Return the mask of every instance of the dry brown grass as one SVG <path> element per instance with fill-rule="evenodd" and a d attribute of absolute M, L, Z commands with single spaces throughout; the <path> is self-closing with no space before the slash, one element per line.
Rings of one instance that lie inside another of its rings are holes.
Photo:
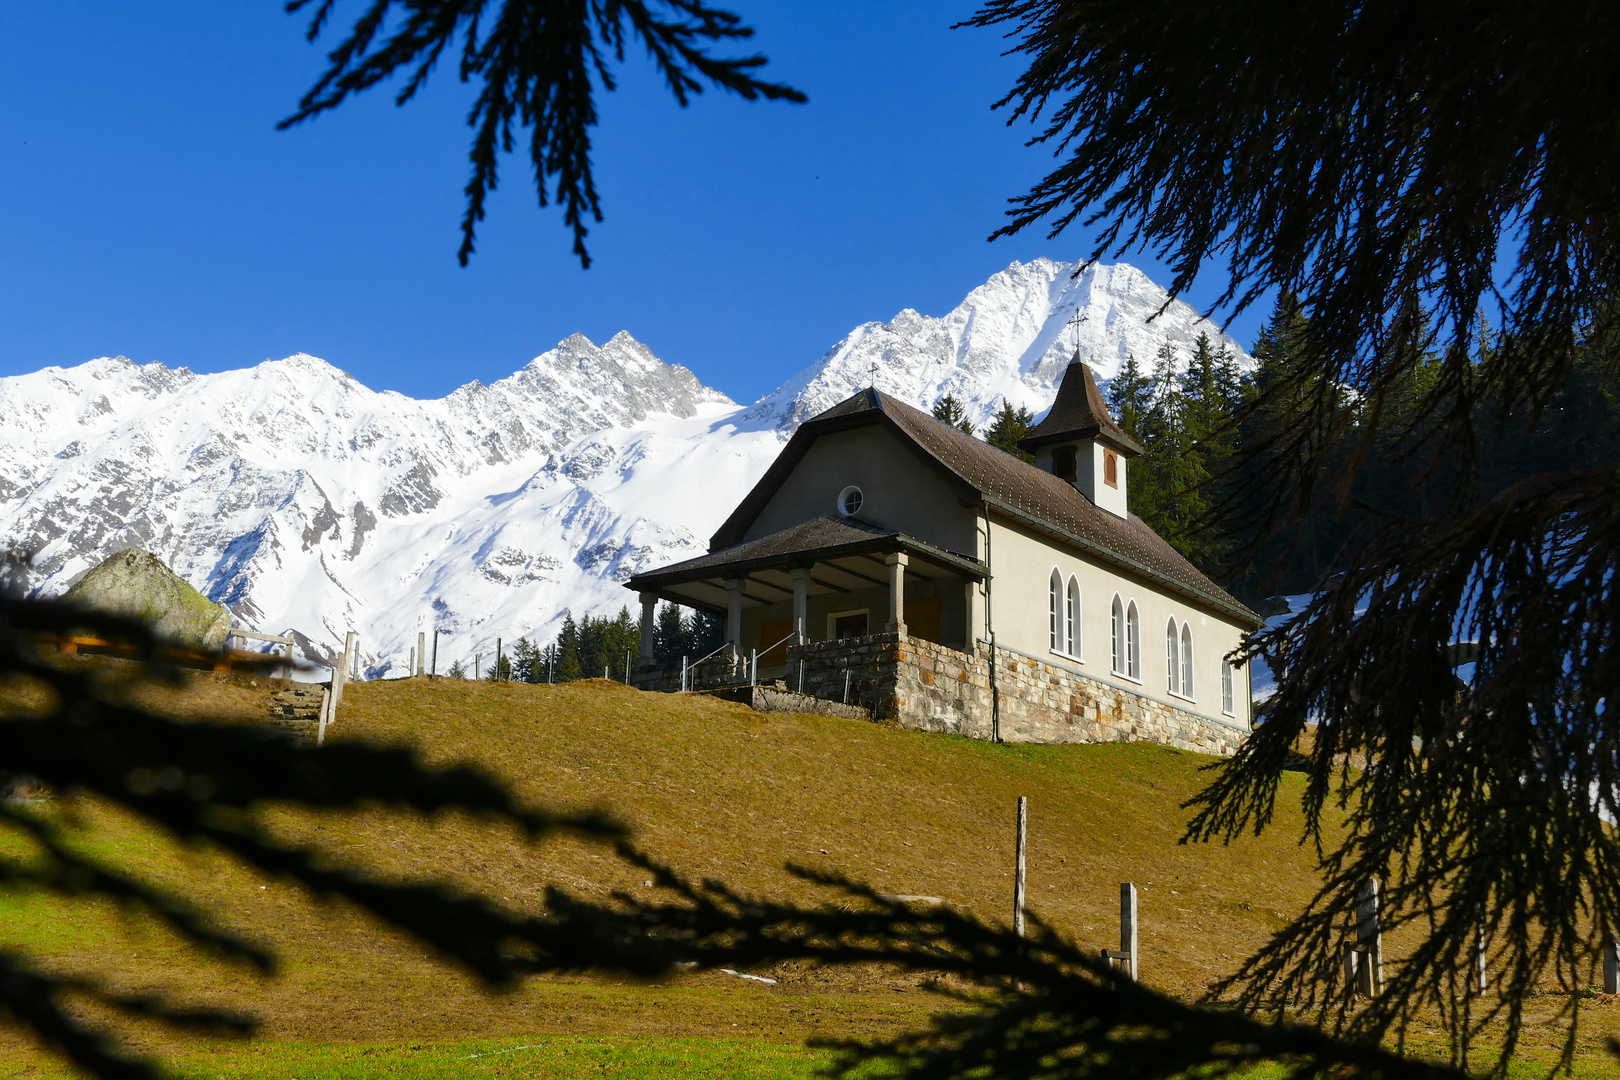
<path fill-rule="evenodd" d="M 539 806 L 604 809 L 630 824 L 640 846 L 687 874 L 720 878 L 743 889 L 811 902 L 829 897 L 783 872 L 786 863 L 844 872 L 887 892 L 935 895 L 995 921 L 1010 917 L 1015 799 L 1030 796 L 1029 898 L 1037 913 L 1090 948 L 1116 945 L 1118 882 L 1132 879 L 1140 889 L 1144 979 L 1175 993 L 1193 996 L 1259 944 L 1308 898 L 1317 881 L 1298 840 L 1297 775 L 1285 779 L 1279 822 L 1264 836 L 1226 845 L 1181 845 L 1185 800 L 1198 789 L 1212 760 L 1157 746 L 1004 746 L 822 717 L 759 713 L 711 698 L 641 693 L 601 679 L 555 687 L 417 679 L 352 685 L 331 736 L 414 745 L 432 762 L 477 762 Z M 236 1005 L 258 1013 L 270 1038 L 317 1043 L 385 1043 L 556 1034 L 755 1038 L 770 1042 L 894 1033 L 945 1004 L 918 980 L 880 971 L 823 971 L 790 965 L 771 972 L 774 988 L 705 973 L 645 986 L 592 978 L 538 979 L 512 994 L 491 997 L 408 942 L 347 910 L 315 902 L 298 889 L 156 839 L 106 809 L 86 808 L 97 846 L 130 859 L 153 879 L 184 885 L 223 921 L 277 947 L 285 970 L 270 981 L 204 963 L 168 936 L 96 906 L 27 904 L 0 914 L 0 941 L 26 941 L 62 969 L 102 972 L 125 989 L 177 989 L 193 1000 Z M 503 828 L 455 816 L 433 821 L 378 810 L 318 816 L 281 810 L 272 819 L 289 838 L 312 838 L 385 876 L 441 878 L 531 910 L 549 882 L 592 898 L 615 888 L 645 891 L 644 874 L 624 866 L 606 849 L 573 840 L 531 847 Z M 186 694 L 158 695 L 175 713 L 256 718 L 270 689 L 263 679 L 198 675 Z"/>

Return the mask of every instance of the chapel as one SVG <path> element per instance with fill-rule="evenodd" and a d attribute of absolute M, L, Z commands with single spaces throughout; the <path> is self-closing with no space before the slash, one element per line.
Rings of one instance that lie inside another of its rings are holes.
<path fill-rule="evenodd" d="M 1129 470 L 1142 449 L 1110 416 L 1090 368 L 1076 357 L 1065 372 L 1053 407 L 1019 445 L 1036 457 L 1034 466 L 869 387 L 804 422 L 763 477 L 713 536 L 708 554 L 639 574 L 626 582 L 642 602 L 642 657 L 632 681 L 647 690 L 773 685 L 833 702 L 849 702 L 902 726 L 1001 741 L 1040 742 L 1153 741 L 1211 754 L 1231 755 L 1251 728 L 1249 672 L 1229 659 L 1263 620 L 1196 569 L 1130 510 Z M 725 618 L 725 643 L 716 654 L 672 665 L 653 662 L 651 629 L 660 600 L 710 610 Z"/>

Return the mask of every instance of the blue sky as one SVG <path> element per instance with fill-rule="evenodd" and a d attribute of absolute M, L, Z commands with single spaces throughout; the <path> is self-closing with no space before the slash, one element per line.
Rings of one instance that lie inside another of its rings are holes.
<path fill-rule="evenodd" d="M 462 120 L 472 94 L 445 64 L 415 103 L 396 109 L 387 86 L 290 132 L 274 130 L 318 73 L 333 36 L 312 47 L 278 0 L 54 0 L 0 7 L 0 146 L 0 376 L 115 354 L 213 372 L 305 351 L 325 358 L 375 388 L 436 397 L 471 379 L 500 379 L 575 330 L 601 342 L 623 328 L 740 401 L 753 400 L 817 357 L 854 326 L 910 307 L 937 315 L 1013 259 L 1079 257 L 1089 238 L 1077 229 L 1049 242 L 1039 231 L 986 244 L 1007 202 L 1052 164 L 1048 150 L 1023 146 L 1031 130 L 989 110 L 1021 70 L 994 32 L 948 29 L 973 6 L 955 2 L 799 3 L 736 0 L 774 77 L 808 92 L 809 105 L 758 104 L 708 92 L 685 111 L 673 104 L 640 54 L 628 55 L 618 93 L 603 95 L 594 153 L 606 220 L 591 232 L 592 269 L 580 270 L 559 211 L 538 209 L 525 159 L 508 158 L 470 267 L 455 261 L 469 133 Z M 1247 315 L 1231 329 L 1247 346 L 1263 313 Z M 1151 258 L 1127 257 L 1162 282 L 1169 277 Z M 344 27 L 361 7 L 351 0 L 337 8 Z"/>

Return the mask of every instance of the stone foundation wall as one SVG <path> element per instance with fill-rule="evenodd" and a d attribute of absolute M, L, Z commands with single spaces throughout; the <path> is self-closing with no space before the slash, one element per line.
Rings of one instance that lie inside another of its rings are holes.
<path fill-rule="evenodd" d="M 995 736 L 990 647 L 981 642 L 969 653 L 897 633 L 882 634 L 789 647 L 784 690 L 801 691 L 804 697 L 853 707 L 852 716 L 868 710 L 874 719 L 893 721 L 906 728 L 990 740 Z M 1231 756 L 1246 737 L 1246 731 L 1068 670 L 997 648 L 995 674 L 1002 741 L 1026 743 L 1152 742 L 1210 755 Z M 643 664 L 632 680 L 642 690 L 679 690 L 680 665 Z M 746 680 L 745 668 L 732 678 L 716 663 L 702 671 L 693 689 L 702 690 Z"/>
<path fill-rule="evenodd" d="M 893 720 L 903 727 L 989 740 L 993 735 L 990 647 L 979 642 L 971 654 L 920 639 L 890 633 L 834 642 L 815 643 L 789 651 L 790 685 L 796 685 L 798 662 L 805 662 L 805 693 L 841 702 L 847 674 L 850 703 L 870 707 L 875 718 Z M 1054 743 L 1154 742 L 1204 754 L 1228 756 L 1235 752 L 1248 732 L 1085 676 L 997 648 L 995 676 L 1000 706 L 1000 736 L 1006 742 Z"/>
<path fill-rule="evenodd" d="M 695 691 L 710 690 L 736 685 L 740 681 L 746 682 L 746 668 L 740 665 L 734 666 L 730 658 L 723 654 L 712 658 L 691 669 L 688 674 L 690 689 Z M 643 661 L 637 664 L 632 673 L 630 684 L 641 690 L 661 692 L 677 692 L 681 690 L 681 664 L 677 662 L 669 664 Z"/>

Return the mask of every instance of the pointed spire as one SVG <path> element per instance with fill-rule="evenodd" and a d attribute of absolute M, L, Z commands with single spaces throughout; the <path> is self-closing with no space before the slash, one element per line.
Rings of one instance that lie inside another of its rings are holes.
<path fill-rule="evenodd" d="M 1143 448 L 1113 420 L 1109 412 L 1089 366 L 1081 361 L 1078 348 L 1061 381 L 1056 399 L 1047 416 L 1031 429 L 1018 445 L 1028 451 L 1047 444 L 1101 437 L 1129 458 L 1140 455 Z"/>

